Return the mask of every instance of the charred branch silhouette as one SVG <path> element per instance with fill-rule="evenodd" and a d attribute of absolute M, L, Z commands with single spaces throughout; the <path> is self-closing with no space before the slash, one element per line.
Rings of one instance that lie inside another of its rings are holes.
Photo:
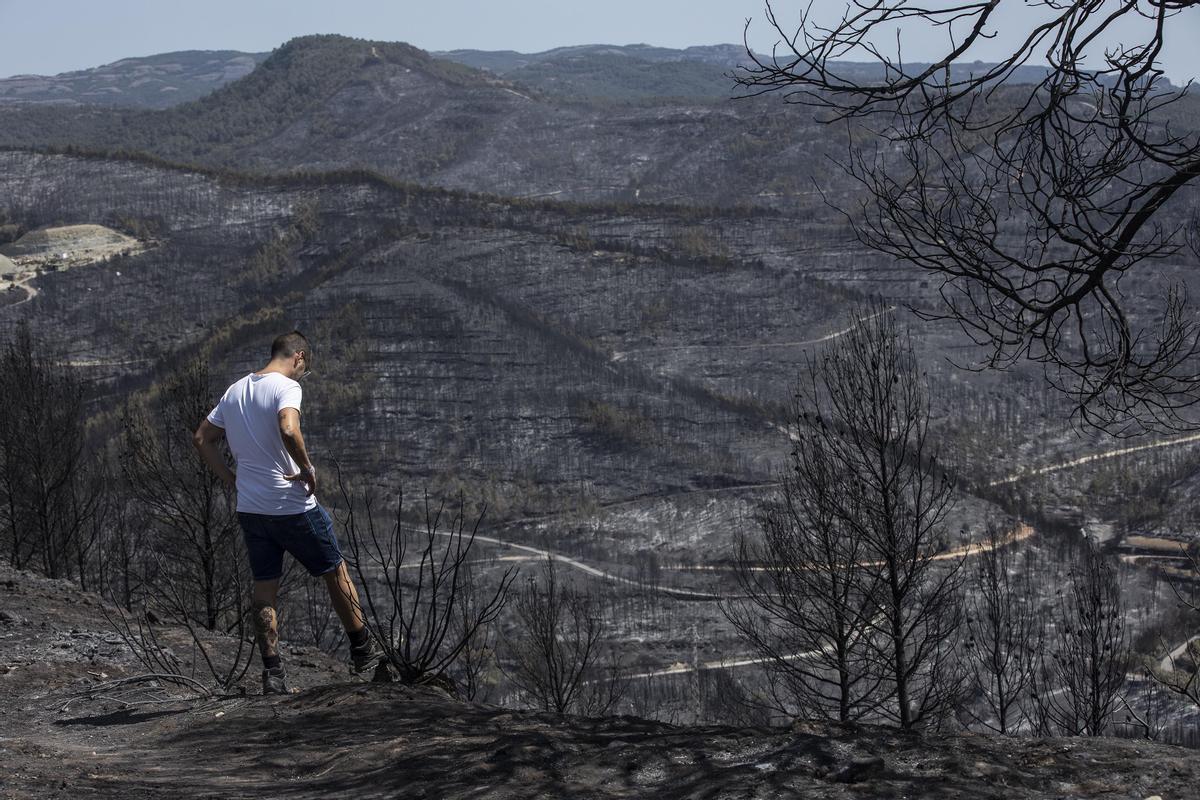
<path fill-rule="evenodd" d="M 983 551 L 976 558 L 975 581 L 966 603 L 966 651 L 974 689 L 982 700 L 985 713 L 969 712 L 983 728 L 1009 735 L 1021 730 L 1027 721 L 1026 707 L 1043 641 L 1042 612 L 1033 583 L 1031 566 L 1012 545 L 1005 543 L 1003 532 L 993 525 L 989 525 Z"/>
<path fill-rule="evenodd" d="M 1125 684 L 1128 662 L 1127 634 L 1117 568 L 1112 558 L 1101 552 L 1099 545 L 1089 539 L 1084 542 L 1077 562 L 1070 572 L 1067 588 L 1059 591 L 1057 605 L 1051 615 L 1054 627 L 1050 645 L 1042 655 L 1033 686 L 1039 733 L 1055 732 L 1071 736 L 1104 736 L 1120 705 L 1120 693 Z"/>
<path fill-rule="evenodd" d="M 840 19 L 825 25 L 805 10 L 793 29 L 784 25 L 767 2 L 766 21 L 783 39 L 769 59 L 749 53 L 750 64 L 735 77 L 751 96 L 775 91 L 847 126 L 852 143 L 839 165 L 865 190 L 865 198 L 842 209 L 862 243 L 941 276 L 942 309 L 928 316 L 951 319 L 988 352 L 982 366 L 1006 367 L 1026 358 L 1042 364 L 1051 383 L 1071 397 L 1081 420 L 1119 433 L 1147 426 L 1174 428 L 1191 425 L 1184 413 L 1200 399 L 1199 334 L 1181 286 L 1168 291 L 1154 321 L 1136 313 L 1120 282 L 1182 252 L 1186 246 L 1187 196 L 1200 173 L 1200 135 L 1171 116 L 1184 109 L 1188 89 L 1173 89 L 1161 70 L 1164 30 L 1178 15 L 1196 13 L 1198 2 L 1060 4 L 1043 0 L 1015 8 L 1006 20 L 1010 0 L 985 0 L 937 8 L 903 0 L 850 4 Z M 946 37 L 945 53 L 928 64 L 905 63 L 899 50 L 901 33 L 917 29 Z M 967 63 L 971 47 L 993 37 L 1002 24 L 1019 44 L 992 66 Z M 1051 66 L 1034 85 L 1014 85 L 1016 71 L 1042 58 Z M 1099 43 L 1119 31 L 1125 46 Z M 840 59 L 869 57 L 869 68 Z M 883 49 L 896 36 L 896 54 Z"/>
<path fill-rule="evenodd" d="M 490 588 L 479 585 L 468 563 L 483 514 L 468 528 L 465 500 L 460 496 L 456 510 L 448 509 L 444 501 L 434 505 L 427 493 L 424 502 L 424 526 L 416 527 L 403 523 L 403 490 L 398 491 L 392 523 L 386 529 L 376 520 L 375 499 L 368 490 L 353 495 L 339 471 L 338 482 L 343 505 L 342 520 L 349 550 L 347 560 L 362 586 L 363 608 L 390 666 L 405 684 L 438 684 L 458 693 L 451 671 L 471 648 L 479 645 L 481 630 L 495 621 L 505 605 L 516 570 L 508 567 Z"/>
<path fill-rule="evenodd" d="M 547 558 L 540 582 L 532 575 L 516 597 L 514 605 L 517 629 L 509 648 L 510 665 L 506 669 L 509 678 L 536 707 L 548 711 L 598 716 L 608 713 L 623 696 L 627 683 L 620 676 L 618 659 L 606 647 L 608 628 L 600 598 L 581 590 L 571 582 L 560 582 L 553 558 Z"/>

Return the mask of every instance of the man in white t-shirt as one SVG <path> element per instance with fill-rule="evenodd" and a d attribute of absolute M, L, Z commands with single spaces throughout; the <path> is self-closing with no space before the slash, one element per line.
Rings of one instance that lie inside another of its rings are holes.
<path fill-rule="evenodd" d="M 300 418 L 302 391 L 299 381 L 310 371 L 311 349 L 307 339 L 296 330 L 274 339 L 269 364 L 233 383 L 194 434 L 194 442 L 203 461 L 237 493 L 237 510 L 254 578 L 253 603 L 257 638 L 264 666 L 263 677 L 264 693 L 287 693 L 285 676 L 277 649 L 278 637 L 275 606 L 284 552 L 290 553 L 314 576 L 324 577 L 334 607 L 348 634 L 354 671 L 361 672 L 376 666 L 380 658 L 366 626 L 361 605 L 343 560 L 329 513 L 317 502 L 318 478 L 301 435 Z M 224 435 L 236 462 L 236 474 L 227 466 L 217 446 Z"/>

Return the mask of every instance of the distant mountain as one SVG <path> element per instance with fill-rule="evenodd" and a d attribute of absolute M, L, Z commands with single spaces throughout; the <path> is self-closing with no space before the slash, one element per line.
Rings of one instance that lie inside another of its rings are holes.
<path fill-rule="evenodd" d="M 43 104 L 0 104 L 0 147 L 73 147 L 96 151 L 140 151 L 175 162 L 254 172 L 329 171 L 365 168 L 405 182 L 507 196 L 590 202 L 653 202 L 702 206 L 753 206 L 827 215 L 824 200 L 847 201 L 860 188 L 840 174 L 829 157 L 846 146 L 844 128 L 820 125 L 807 113 L 788 113 L 776 97 L 727 101 L 732 89 L 726 77 L 710 97 L 691 83 L 699 69 L 721 72 L 716 63 L 651 61 L 587 49 L 561 49 L 554 58 L 518 68 L 525 71 L 543 70 L 541 88 L 531 88 L 506 76 L 439 58 L 410 45 L 328 35 L 299 37 L 278 48 L 250 74 L 192 102 L 161 110 Z M 1172 109 L 1182 124 L 1195 124 L 1195 102 Z M 571 91 L 545 89 L 555 77 L 575 84 Z M 712 58 L 730 56 L 719 47 L 702 51 Z M 637 102 L 612 102 L 617 97 L 638 98 Z M 663 76 L 673 74 L 678 82 L 673 86 Z"/>
<path fill-rule="evenodd" d="M 878 62 L 865 62 L 839 61 L 834 64 L 839 76 L 847 80 L 859 82 L 871 82 L 880 81 L 886 76 L 886 69 Z M 1037 83 L 1045 78 L 1049 71 L 1049 67 L 1037 65 L 1021 65 L 1012 70 L 1004 82 L 1015 85 Z M 968 63 L 955 63 L 951 69 L 951 80 L 961 80 L 980 75 L 997 65 L 991 63 L 977 61 Z M 915 75 L 929 66 L 928 62 L 911 62 L 902 65 L 906 75 Z"/>
<path fill-rule="evenodd" d="M 641 44 L 621 46 L 596 44 L 557 48 L 539 53 L 524 54 L 513 51 L 458 50 L 431 53 L 436 56 L 488 71 L 520 84 L 554 95 L 576 99 L 629 101 L 666 97 L 711 100 L 728 98 L 735 93 L 731 72 L 748 60 L 743 46 L 729 44 L 672 49 Z"/>
<path fill-rule="evenodd" d="M 722 99 L 740 94 L 732 76 L 753 62 L 743 45 L 727 44 L 673 49 L 640 44 L 622 46 L 597 44 L 565 47 L 529 54 L 506 51 L 457 50 L 433 53 L 433 55 L 487 71 L 521 84 L 563 97 L 616 100 L 642 100 L 655 97 L 702 99 Z M 885 76 L 884 67 L 877 62 L 838 61 L 835 67 L 843 78 L 853 81 L 879 81 Z M 1037 83 L 1046 77 L 1049 67 L 1033 64 L 1016 67 L 1005 81 L 1011 84 Z M 975 60 L 975 62 L 955 64 L 951 71 L 952 78 L 958 80 L 981 74 L 996 65 Z M 905 72 L 912 74 L 927 67 L 928 63 L 912 62 L 904 64 Z M 770 56 L 758 54 L 758 58 L 765 62 Z"/>
<path fill-rule="evenodd" d="M 550 94 L 572 99 L 632 101 L 656 98 L 676 98 L 700 100 L 716 100 L 728 98 L 736 94 L 736 84 L 728 74 L 731 70 L 706 62 L 685 60 L 656 62 L 608 53 L 591 53 L 584 55 L 565 55 L 560 58 L 540 61 L 502 74 L 505 78 Z"/>
<path fill-rule="evenodd" d="M 227 50 L 215 51 L 192 50 L 166 53 L 144 57 L 123 59 L 103 66 L 51 76 L 21 75 L 0 79 L 0 104 L 42 104 L 97 105 L 162 109 L 197 99 L 224 85 L 247 75 L 268 57 L 270 53 L 247 53 Z"/>
<path fill-rule="evenodd" d="M 429 53 L 404 45 L 374 43 L 376 50 L 403 47 L 429 61 L 453 62 L 505 80 L 507 85 L 574 102 L 643 102 L 666 99 L 705 102 L 725 100 L 740 94 L 733 77 L 751 61 L 743 45 L 723 44 L 676 49 L 639 44 L 621 46 L 600 44 L 562 47 L 537 53 L 467 49 Z M 99 106 L 161 110 L 190 103 L 250 74 L 274 54 L 195 50 L 129 58 L 98 67 L 51 76 L 21 75 L 0 79 L 0 108 L 19 106 Z M 884 74 L 880 65 L 872 62 L 838 62 L 844 78 L 857 81 L 876 81 Z M 1015 69 L 1008 82 L 1018 84 L 1041 81 L 1048 68 L 1030 65 Z M 987 70 L 992 64 L 976 62 L 954 66 L 955 79 Z M 364 42 L 337 36 L 311 36 L 293 40 L 308 48 L 318 42 Z M 313 77 L 313 85 L 329 85 L 330 78 L 343 73 L 335 69 L 333 75 Z M 908 71 L 922 69 L 925 63 L 906 64 Z M 288 44 L 274 52 L 287 51 Z M 395 52 L 386 58 L 395 61 Z"/>
<path fill-rule="evenodd" d="M 434 56 L 447 59 L 500 74 L 507 74 L 520 69 L 549 62 L 559 62 L 597 57 L 617 57 L 652 63 L 687 61 L 701 63 L 731 69 L 746 61 L 746 51 L 742 45 L 724 44 L 674 49 L 643 44 L 623 45 L 592 44 L 557 48 L 537 53 L 525 54 L 512 51 L 489 51 L 465 49 L 430 53 Z"/>

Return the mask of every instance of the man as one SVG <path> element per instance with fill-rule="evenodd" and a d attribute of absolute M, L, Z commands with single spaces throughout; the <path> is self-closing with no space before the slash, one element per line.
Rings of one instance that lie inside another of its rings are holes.
<path fill-rule="evenodd" d="M 287 693 L 285 675 L 277 649 L 278 639 L 275 605 L 285 550 L 292 555 L 314 576 L 323 576 L 334 608 L 348 634 L 353 670 L 360 673 L 376 666 L 381 659 L 366 626 L 363 611 L 339 549 L 330 516 L 317 501 L 318 479 L 301 434 L 300 417 L 302 390 L 298 381 L 310 372 L 311 347 L 302 333 L 294 330 L 273 340 L 269 364 L 232 384 L 193 435 L 201 459 L 231 488 L 236 488 L 238 518 L 242 528 L 254 579 L 253 602 L 255 629 L 264 667 L 262 677 L 264 694 Z M 222 457 L 217 445 L 224 434 L 238 466 L 236 476 Z"/>

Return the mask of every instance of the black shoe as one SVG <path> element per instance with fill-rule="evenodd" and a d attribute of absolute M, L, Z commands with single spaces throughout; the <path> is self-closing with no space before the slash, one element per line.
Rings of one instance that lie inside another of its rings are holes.
<path fill-rule="evenodd" d="M 390 683 L 395 680 L 388 665 L 387 660 L 381 659 L 376 666 L 372 677 L 371 682 L 376 683 Z"/>
<path fill-rule="evenodd" d="M 263 695 L 280 694 L 288 694 L 289 692 L 285 682 L 285 675 L 282 666 L 272 668 L 264 669 L 262 673 Z"/>
<path fill-rule="evenodd" d="M 356 673 L 363 673 L 376 667 L 381 661 L 383 656 L 376 645 L 373 637 L 369 636 L 362 645 L 349 647 L 352 665 L 352 671 Z"/>

